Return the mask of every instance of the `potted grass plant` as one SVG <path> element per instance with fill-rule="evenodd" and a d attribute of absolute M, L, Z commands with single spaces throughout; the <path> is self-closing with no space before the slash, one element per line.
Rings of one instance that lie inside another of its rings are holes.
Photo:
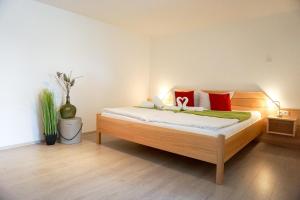
<path fill-rule="evenodd" d="M 42 118 L 44 130 L 44 133 L 47 145 L 51 145 L 55 144 L 57 137 L 58 130 L 57 129 L 57 120 L 58 122 L 56 107 L 54 101 L 54 94 L 50 90 L 46 89 L 44 90 L 43 90 L 40 97 L 41 101 L 42 113 Z"/>

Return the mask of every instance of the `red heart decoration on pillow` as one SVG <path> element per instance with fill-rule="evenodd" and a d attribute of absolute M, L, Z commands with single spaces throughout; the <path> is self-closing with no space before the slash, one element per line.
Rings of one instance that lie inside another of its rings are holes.
<path fill-rule="evenodd" d="M 188 104 L 187 102 L 186 106 L 193 107 L 194 107 L 194 91 L 175 91 L 175 102 L 176 104 L 174 105 L 178 106 L 177 102 L 177 98 L 180 97 L 187 97 L 188 99 Z"/>

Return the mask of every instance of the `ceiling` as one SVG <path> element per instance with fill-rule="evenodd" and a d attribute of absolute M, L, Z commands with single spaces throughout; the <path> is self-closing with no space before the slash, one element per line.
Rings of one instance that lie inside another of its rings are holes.
<path fill-rule="evenodd" d="M 300 9 L 300 0 L 38 0 L 38 1 L 93 18 L 128 29 L 136 31 L 153 36 L 171 34 L 200 28 L 211 25 L 229 23 L 251 19 Z"/>

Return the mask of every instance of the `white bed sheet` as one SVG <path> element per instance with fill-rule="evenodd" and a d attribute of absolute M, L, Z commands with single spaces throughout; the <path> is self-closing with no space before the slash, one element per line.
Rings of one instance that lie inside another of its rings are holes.
<path fill-rule="evenodd" d="M 145 124 L 156 126 L 160 127 L 173 129 L 183 131 L 211 136 L 217 137 L 219 134 L 223 134 L 227 138 L 228 138 L 246 128 L 250 126 L 256 122 L 261 119 L 261 113 L 257 111 L 248 111 L 251 112 L 251 116 L 249 119 L 239 123 L 223 128 L 215 130 L 208 129 L 202 128 L 191 127 L 178 125 L 173 125 L 164 123 L 154 122 L 147 122 L 133 118 L 126 116 L 111 113 L 103 112 L 102 115 L 103 116 L 112 118 L 117 119 L 129 121 Z"/>
<path fill-rule="evenodd" d="M 234 124 L 239 123 L 239 119 L 230 119 L 213 117 L 194 115 L 195 114 L 180 113 L 166 110 L 162 111 L 157 109 L 152 109 L 133 107 L 119 107 L 115 108 L 105 108 L 104 111 L 106 113 L 110 113 L 124 116 L 132 118 L 146 122 L 159 123 L 174 125 L 207 129 L 218 129 L 230 126 Z"/>

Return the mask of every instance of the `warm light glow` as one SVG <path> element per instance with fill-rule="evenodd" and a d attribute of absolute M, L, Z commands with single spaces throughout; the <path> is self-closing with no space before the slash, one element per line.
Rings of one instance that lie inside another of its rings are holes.
<path fill-rule="evenodd" d="M 272 172 L 269 170 L 271 170 L 271 166 L 264 166 L 260 173 L 258 174 L 256 178 L 257 184 L 257 192 L 261 194 L 269 193 L 272 189 L 271 185 L 272 186 L 274 181 L 272 176 Z"/>
<path fill-rule="evenodd" d="M 164 99 L 167 95 L 170 89 L 165 85 L 163 87 L 162 85 L 159 89 L 159 93 L 158 97 L 161 99 Z"/>
<path fill-rule="evenodd" d="M 269 88 L 265 90 L 265 93 L 274 101 L 280 101 L 279 95 L 279 91 L 277 89 L 271 88 Z"/>
<path fill-rule="evenodd" d="M 271 99 L 267 99 L 267 107 L 270 109 L 276 109 L 276 105 L 273 103 Z"/>
<path fill-rule="evenodd" d="M 271 110 L 272 114 L 275 114 L 280 115 L 279 110 L 276 104 L 275 105 L 275 101 L 279 101 L 280 100 L 279 96 L 279 91 L 277 89 L 271 88 L 269 88 L 265 90 L 266 95 L 271 99 L 268 99 L 267 102 L 267 106 L 270 112 Z"/>
<path fill-rule="evenodd" d="M 163 100 L 163 103 L 170 106 L 173 105 L 173 95 L 171 93 L 171 89 L 170 91 Z"/>
<path fill-rule="evenodd" d="M 159 89 L 159 93 L 158 97 L 162 100 L 164 104 L 168 105 L 172 105 L 173 103 L 172 98 L 172 94 L 171 87 L 170 87 L 166 84 L 164 85 L 162 85 Z"/>

